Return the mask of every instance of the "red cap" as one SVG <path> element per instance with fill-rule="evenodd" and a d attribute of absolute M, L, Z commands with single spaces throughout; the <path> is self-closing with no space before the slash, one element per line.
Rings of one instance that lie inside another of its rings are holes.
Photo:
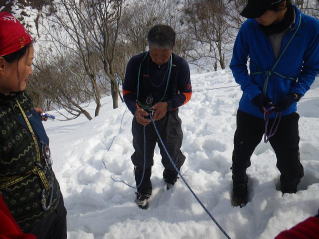
<path fill-rule="evenodd" d="M 0 12 L 0 56 L 5 56 L 15 52 L 19 50 L 32 42 L 32 38 L 23 25 L 11 14 L 7 12 Z"/>

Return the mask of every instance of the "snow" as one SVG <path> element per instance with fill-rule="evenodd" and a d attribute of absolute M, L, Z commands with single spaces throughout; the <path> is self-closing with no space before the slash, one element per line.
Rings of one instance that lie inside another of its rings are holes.
<path fill-rule="evenodd" d="M 133 152 L 131 129 L 132 116 L 123 103 L 117 110 L 112 110 L 111 97 L 104 97 L 101 115 L 89 121 L 83 117 L 72 121 L 49 121 L 44 124 L 50 139 L 55 171 L 63 192 L 68 215 L 68 238 L 73 239 L 165 239 L 212 238 L 217 239 L 225 237 L 200 206 L 180 179 L 171 191 L 165 191 L 162 179 L 161 157 L 157 147 L 155 151 L 152 179 L 153 193 L 148 211 L 140 209 L 134 204 L 135 190 L 122 183 L 114 182 L 111 177 L 123 180 L 134 186 L 133 167 L 130 157 Z M 252 157 L 252 164 L 249 169 L 251 198 L 249 203 L 244 208 L 233 208 L 230 203 L 231 177 L 231 160 L 236 111 L 241 93 L 240 88 L 235 83 L 229 70 L 215 72 L 192 73 L 192 81 L 194 92 L 191 101 L 180 109 L 180 116 L 183 122 L 184 139 L 182 149 L 187 159 L 182 169 L 182 174 L 203 203 L 229 235 L 234 239 L 265 239 L 274 238 L 278 233 L 315 214 L 318 210 L 319 170 L 319 123 L 318 80 L 299 104 L 300 120 L 300 140 L 301 157 L 305 170 L 305 176 L 299 186 L 299 191 L 295 194 L 283 196 L 275 187 L 279 179 L 279 173 L 276 167 L 275 155 L 269 144 L 260 143 Z M 88 106 L 88 111 L 94 111 L 94 106 Z"/>

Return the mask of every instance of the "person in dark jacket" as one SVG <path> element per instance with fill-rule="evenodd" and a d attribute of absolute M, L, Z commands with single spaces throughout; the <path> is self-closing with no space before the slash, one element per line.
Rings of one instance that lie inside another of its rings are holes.
<path fill-rule="evenodd" d="M 123 94 L 126 105 L 134 116 L 132 124 L 133 144 L 135 151 L 131 158 L 134 165 L 134 170 L 137 189 L 136 203 L 142 208 L 148 207 L 147 201 L 152 192 L 151 175 L 151 168 L 153 164 L 153 159 L 154 149 L 157 141 L 162 158 L 162 163 L 164 167 L 163 176 L 168 188 L 175 184 L 178 174 L 165 152 L 159 140 L 149 117 L 151 114 L 170 155 L 179 170 L 186 159 L 180 149 L 182 144 L 183 133 L 181 127 L 181 120 L 178 115 L 178 108 L 189 101 L 191 97 L 192 91 L 189 68 L 188 64 L 184 59 L 173 53 L 173 49 L 175 42 L 175 32 L 170 26 L 164 25 L 156 25 L 149 30 L 147 38 L 149 45 L 149 51 L 140 54 L 132 57 L 127 64 L 125 79 L 123 86 Z"/>
<path fill-rule="evenodd" d="M 281 174 L 279 187 L 282 193 L 296 193 L 297 186 L 304 174 L 303 166 L 300 161 L 298 120 L 299 116 L 296 110 L 296 104 L 310 87 L 319 71 L 319 24 L 318 19 L 302 14 L 299 9 L 291 4 L 290 0 L 249 0 L 241 15 L 249 19 L 241 27 L 234 45 L 233 54 L 230 66 L 236 82 L 240 85 L 243 92 L 237 114 L 237 127 L 234 137 L 234 147 L 232 159 L 232 177 L 233 181 L 232 196 L 232 205 L 237 206 L 244 206 L 248 200 L 248 190 L 247 186 L 248 180 L 246 170 L 250 165 L 250 158 L 255 148 L 264 136 L 265 142 L 269 141 L 275 152 L 277 159 L 277 167 Z M 246 66 L 249 57 L 249 72 Z"/>
<path fill-rule="evenodd" d="M 32 233 L 39 239 L 62 239 L 66 238 L 66 211 L 59 185 L 52 169 L 52 162 L 50 156 L 49 140 L 42 124 L 40 114 L 35 110 L 31 100 L 25 92 L 29 76 L 32 72 L 32 64 L 34 56 L 34 49 L 32 43 L 32 38 L 20 22 L 12 15 L 6 12 L 1 12 L 0 15 L 0 191 L 5 202 L 17 223 L 25 233 Z"/>

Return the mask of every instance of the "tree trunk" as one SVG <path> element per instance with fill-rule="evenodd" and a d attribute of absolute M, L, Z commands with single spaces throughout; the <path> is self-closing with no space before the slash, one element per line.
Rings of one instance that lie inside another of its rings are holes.
<path fill-rule="evenodd" d="M 220 59 L 220 65 L 222 69 L 225 69 L 226 67 L 224 54 L 223 54 Z"/>
<path fill-rule="evenodd" d="M 92 120 L 92 119 L 91 115 L 86 111 L 87 110 L 81 109 L 81 112 L 88 118 L 86 119 Z"/>
<path fill-rule="evenodd" d="M 111 93 L 113 101 L 113 109 L 119 108 L 118 107 L 118 88 L 116 82 L 115 83 L 113 79 L 111 82 Z"/>
<path fill-rule="evenodd" d="M 92 120 L 92 118 L 89 112 L 88 112 L 78 104 L 71 99 L 70 98 L 70 103 L 72 104 L 80 110 L 82 114 L 83 113 L 87 118 L 87 119 Z"/>
<path fill-rule="evenodd" d="M 95 98 L 96 107 L 95 110 L 95 116 L 96 118 L 99 114 L 101 106 L 101 97 L 100 90 L 96 82 L 95 77 L 93 81 L 92 79 L 93 83 L 93 88 L 94 88 L 93 90 L 95 95 L 94 99 Z"/>
<path fill-rule="evenodd" d="M 101 106 L 100 100 L 99 98 L 96 102 L 95 115 L 96 118 L 99 114 Z"/>
<path fill-rule="evenodd" d="M 222 42 L 223 41 L 219 41 L 217 44 L 218 52 L 219 57 L 218 55 L 219 62 L 221 69 L 225 69 L 226 68 L 225 59 L 223 52 L 222 45 L 223 47 Z"/>

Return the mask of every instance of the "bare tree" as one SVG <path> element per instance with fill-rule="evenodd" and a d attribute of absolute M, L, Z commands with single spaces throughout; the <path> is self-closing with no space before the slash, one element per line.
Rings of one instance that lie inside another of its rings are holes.
<path fill-rule="evenodd" d="M 83 114 L 91 121 L 92 117 L 89 112 L 84 109 L 83 104 L 89 102 L 91 95 L 91 90 L 88 84 L 88 76 L 83 68 L 79 68 L 77 64 L 72 60 L 78 56 L 70 54 L 66 54 L 57 58 L 56 54 L 54 58 L 47 62 L 48 56 L 48 52 L 46 52 L 44 57 L 43 53 L 37 57 L 34 66 L 34 73 L 30 82 L 29 89 L 32 93 L 34 95 L 42 97 L 42 105 L 47 109 L 55 109 L 68 120 L 73 119 Z M 62 109 L 66 110 L 68 114 L 63 114 L 57 109 Z"/>
<path fill-rule="evenodd" d="M 225 53 L 226 47 L 232 40 L 232 36 L 230 31 L 231 27 L 228 20 L 227 3 L 223 0 L 209 1 L 211 0 L 187 0 L 184 10 L 186 21 L 188 25 L 188 29 L 190 33 L 190 35 L 194 37 L 193 41 L 194 40 L 198 42 L 202 45 L 207 47 L 204 51 L 208 50 L 209 54 L 195 50 L 196 52 L 200 53 L 200 57 L 205 56 L 209 56 L 215 60 L 214 68 L 217 70 L 217 64 L 223 69 L 225 69 L 226 65 Z"/>
<path fill-rule="evenodd" d="M 98 81 L 101 77 L 101 69 L 105 74 L 103 79 L 109 82 L 110 84 L 113 101 L 113 108 L 118 108 L 118 96 L 119 92 L 115 77 L 115 59 L 117 56 L 119 23 L 121 15 L 123 0 L 105 0 L 101 1 L 91 0 L 87 1 L 67 0 L 62 0 L 53 5 L 55 12 L 48 22 L 43 24 L 50 41 L 54 43 L 52 47 L 56 51 L 57 46 L 69 51 L 76 56 L 78 63 L 84 70 L 89 80 L 91 87 L 92 96 L 96 104 L 95 115 L 98 116 L 101 106 L 101 90 Z M 63 50 L 58 54 L 63 54 Z"/>
<path fill-rule="evenodd" d="M 15 16 L 17 17 L 19 21 L 23 22 L 26 27 L 30 30 L 32 30 L 32 24 L 30 23 L 34 23 L 38 36 L 40 36 L 39 29 L 39 22 L 40 20 L 43 16 L 43 9 L 46 8 L 46 16 L 51 15 L 53 9 L 49 7 L 51 4 L 49 0 L 0 0 L 0 11 L 4 11 L 11 12 L 15 11 L 19 8 L 19 16 Z M 37 15 L 34 19 L 30 18 L 30 8 L 34 10 L 33 12 Z"/>
<path fill-rule="evenodd" d="M 113 108 L 118 108 L 118 100 L 119 92 L 118 85 L 116 81 L 116 64 L 116 60 L 120 55 L 118 51 L 121 44 L 118 44 L 120 22 L 122 15 L 122 11 L 124 0 L 89 0 L 87 1 L 81 1 L 80 8 L 76 10 L 77 14 L 83 25 L 85 25 L 88 30 L 86 36 L 90 41 L 91 46 L 97 54 L 102 64 L 106 78 L 111 83 L 111 91 L 113 102 Z M 72 0 L 74 5 L 76 3 Z"/>
<path fill-rule="evenodd" d="M 317 0 L 294 0 L 295 4 L 304 12 L 307 14 L 311 15 L 318 18 L 319 16 L 319 1 Z"/>
<path fill-rule="evenodd" d="M 171 26 L 177 33 L 176 46 L 175 44 L 174 52 L 182 56 L 186 56 L 186 52 L 191 48 L 189 38 L 187 34 L 185 34 L 185 27 L 181 21 L 181 11 L 182 5 L 179 0 L 141 0 L 136 2 L 126 5 L 121 23 L 121 38 L 125 39 L 127 52 L 129 56 L 147 50 L 147 34 L 151 27 L 157 24 L 166 24 Z"/>

